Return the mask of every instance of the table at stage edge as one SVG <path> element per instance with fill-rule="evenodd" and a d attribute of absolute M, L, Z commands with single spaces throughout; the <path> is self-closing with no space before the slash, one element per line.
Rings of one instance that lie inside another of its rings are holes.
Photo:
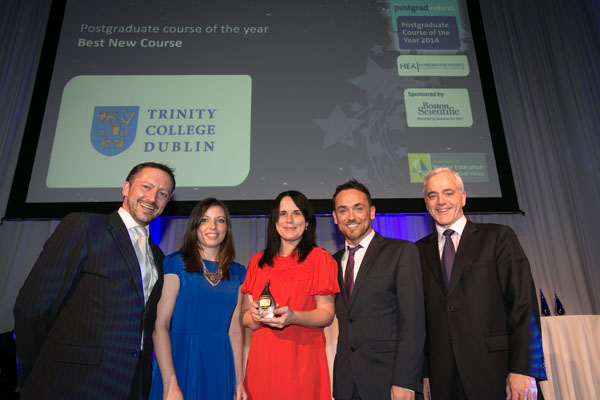
<path fill-rule="evenodd" d="M 541 322 L 544 354 L 548 381 L 539 383 L 546 400 L 595 399 L 600 399 L 600 315 L 566 315 L 564 316 L 542 317 Z"/>

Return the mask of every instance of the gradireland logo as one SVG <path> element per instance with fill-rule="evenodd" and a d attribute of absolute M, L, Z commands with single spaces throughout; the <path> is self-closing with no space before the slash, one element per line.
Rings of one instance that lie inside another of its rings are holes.
<path fill-rule="evenodd" d="M 95 106 L 91 131 L 91 142 L 94 148 L 100 153 L 107 156 L 114 156 L 123 152 L 129 148 L 134 141 L 136 134 L 139 110 L 139 106 Z"/>

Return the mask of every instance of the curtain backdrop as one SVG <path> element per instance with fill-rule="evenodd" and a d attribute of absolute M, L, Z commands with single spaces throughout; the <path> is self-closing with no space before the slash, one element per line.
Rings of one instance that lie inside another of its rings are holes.
<path fill-rule="evenodd" d="M 568 314 L 599 314 L 600 308 L 600 251 L 598 229 L 600 225 L 600 115 L 600 50 L 600 5 L 597 0 L 481 0 L 481 7 L 518 198 L 525 215 L 477 215 L 468 217 L 475 222 L 494 222 L 509 225 L 515 230 L 530 260 L 535 283 L 549 297 L 558 292 Z M 20 146 L 44 32 L 50 8 L 49 0 L 2 0 L 0 17 L 0 216 L 4 214 Z M 59 221 L 28 221 L 4 221 L 0 227 L 0 252 L 4 260 L 0 268 L 0 333 L 13 329 L 12 307 L 18 291 L 47 238 L 56 227 Z M 414 241 L 431 232 L 434 224 L 428 215 L 383 215 L 374 220 L 374 228 L 383 235 Z M 233 228 L 238 261 L 246 265 L 251 255 L 265 247 L 266 217 L 233 218 Z M 179 249 L 187 219 L 163 218 L 153 223 L 151 233 L 166 254 Z M 329 215 L 318 217 L 318 243 L 332 253 L 344 242 Z M 335 339 L 336 326 L 325 331 L 330 344 Z"/>

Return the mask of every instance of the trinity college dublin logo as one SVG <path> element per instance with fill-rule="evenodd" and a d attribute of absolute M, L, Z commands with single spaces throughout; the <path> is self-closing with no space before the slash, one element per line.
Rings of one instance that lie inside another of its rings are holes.
<path fill-rule="evenodd" d="M 100 153 L 107 156 L 114 156 L 123 152 L 132 144 L 135 138 L 136 134 L 139 110 L 139 106 L 95 106 L 91 131 L 91 142 L 95 149 Z"/>

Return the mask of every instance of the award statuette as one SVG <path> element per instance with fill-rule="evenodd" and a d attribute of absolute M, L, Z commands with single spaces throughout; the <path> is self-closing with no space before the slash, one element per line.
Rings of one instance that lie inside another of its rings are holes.
<path fill-rule="evenodd" d="M 262 316 L 266 318 L 274 318 L 274 311 L 276 307 L 276 303 L 269 289 L 270 280 L 268 280 L 258 300 L 259 310 Z"/>

